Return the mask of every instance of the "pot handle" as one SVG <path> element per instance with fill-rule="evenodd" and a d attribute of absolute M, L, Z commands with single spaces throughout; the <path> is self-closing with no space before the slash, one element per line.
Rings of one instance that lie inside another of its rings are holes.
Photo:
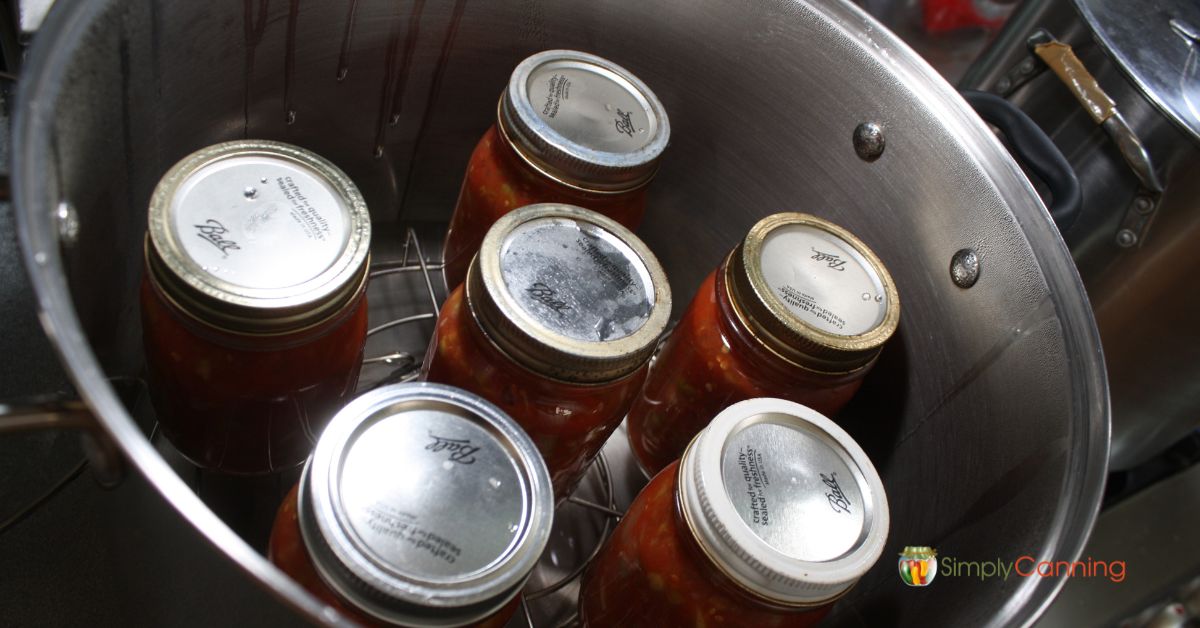
<path fill-rule="evenodd" d="M 1163 187 L 1157 176 L 1149 154 L 1135 133 L 1118 110 L 1115 102 L 1102 88 L 1076 55 L 1070 46 L 1055 39 L 1044 31 L 1039 31 L 1029 41 L 1032 50 L 1058 77 L 1094 121 L 1106 131 L 1117 146 L 1125 160 L 1143 187 L 1153 193 L 1162 193 Z"/>
<path fill-rule="evenodd" d="M 1077 56 L 1069 45 L 1059 41 L 1043 29 L 1039 29 L 1029 39 L 1027 43 L 1032 53 L 1039 58 L 1051 69 L 1097 125 L 1104 129 L 1116 146 L 1129 167 L 1139 182 L 1139 189 L 1120 224 L 1114 243 L 1123 248 L 1142 246 L 1164 190 L 1149 153 L 1138 136 L 1119 111 L 1115 102 L 1103 89 Z"/>
<path fill-rule="evenodd" d="M 996 95 L 972 90 L 962 90 L 961 94 L 983 120 L 996 127 L 1008 138 L 1014 156 L 1040 179 L 1048 187 L 1051 198 L 1049 211 L 1060 233 L 1065 233 L 1075 221 L 1081 211 L 1082 195 L 1079 180 L 1071 165 L 1044 131 L 1026 114 L 1010 102 Z"/>
<path fill-rule="evenodd" d="M 123 479 L 124 467 L 120 453 L 91 410 L 81 401 L 56 397 L 38 397 L 19 400 L 0 401 L 0 437 L 5 434 L 52 429 L 69 429 L 78 431 L 81 435 L 83 448 L 92 470 L 92 474 L 98 483 L 107 488 L 115 487 Z"/>

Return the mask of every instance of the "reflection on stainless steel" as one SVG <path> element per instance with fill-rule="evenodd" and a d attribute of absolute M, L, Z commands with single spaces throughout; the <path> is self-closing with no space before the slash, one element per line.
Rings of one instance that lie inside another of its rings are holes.
<path fill-rule="evenodd" d="M 1194 323 L 1200 314 L 1200 292 L 1191 289 L 1200 260 L 1200 164 L 1200 128 L 1179 98 L 1200 92 L 1200 77 L 1186 67 L 1189 44 L 1170 27 L 1169 19 L 1194 20 L 1200 5 L 1190 0 L 1154 0 L 1136 3 L 1104 0 L 1075 0 L 1084 19 L 1066 3 L 1028 0 L 964 79 L 964 87 L 999 90 L 1007 69 L 1029 57 L 1026 40 L 1040 28 L 1070 44 L 1145 148 L 1165 189 L 1159 196 L 1132 172 L 1122 153 L 1054 76 L 1044 73 L 1012 93 L 1009 98 L 1046 130 L 1077 172 L 1083 191 L 1083 208 L 1076 223 L 1062 235 L 1071 249 L 1092 304 L 1103 343 L 1112 393 L 1113 424 L 1111 465 L 1119 470 L 1131 468 L 1160 452 L 1200 424 L 1200 328 Z"/>
<path fill-rule="evenodd" d="M 37 31 L 40 27 L 47 13 L 56 0 L 18 0 L 17 5 L 17 12 L 19 16 L 20 26 L 21 32 L 28 34 Z"/>
<path fill-rule="evenodd" d="M 1174 593 L 1180 593 L 1180 599 L 1186 599 L 1188 580 L 1200 572 L 1200 544 L 1195 541 L 1200 525 L 1200 508 L 1196 508 L 1200 487 L 1200 464 L 1151 486 L 1101 513 L 1084 555 L 1098 561 L 1120 561 L 1120 583 L 1114 582 L 1112 572 L 1109 577 L 1072 578 L 1064 588 L 1059 598 L 1038 624 L 1039 628 L 1116 625 L 1124 618 L 1136 615 L 1144 608 L 1162 604 Z"/>
<path fill-rule="evenodd" d="M 553 47 L 583 48 L 621 63 L 655 88 L 677 132 L 654 185 L 641 235 L 663 264 L 677 294 L 692 294 L 701 279 L 760 217 L 780 211 L 806 211 L 841 224 L 865 241 L 890 269 L 907 305 L 899 329 L 842 422 L 870 454 L 894 500 L 892 543 L 929 545 L 966 556 L 1031 552 L 1067 560 L 1079 555 L 1094 517 L 1106 468 L 1108 424 L 1105 378 L 1094 325 L 1075 268 L 1035 192 L 990 132 L 928 65 L 858 10 L 842 2 L 773 0 L 747 5 L 716 0 L 654 0 L 625 8 L 609 3 L 503 2 L 405 3 L 358 0 L 345 62 L 337 63 L 346 38 L 347 8 L 333 3 L 209 3 L 98 0 L 59 4 L 49 17 L 25 67 L 15 134 L 14 187 L 21 236 L 44 322 L 85 399 L 133 463 L 173 508 L 253 582 L 316 623 L 337 618 L 285 577 L 211 511 L 159 456 L 103 376 L 136 373 L 142 364 L 134 296 L 140 267 L 137 251 L 150 191 L 169 165 L 199 147 L 244 136 L 288 141 L 328 157 L 356 181 L 372 209 L 373 233 L 397 233 L 396 223 L 446 223 L 473 143 L 491 123 L 496 100 L 513 66 L 533 52 Z M 1063 579 L 1029 579 L 1000 588 L 964 579 L 946 579 L 917 596 L 903 590 L 892 565 L 880 563 L 835 607 L 831 625 L 926 622 L 936 624 L 1027 623 L 1050 601 Z M 947 258 L 971 246 L 988 265 L 974 288 L 964 292 L 946 277 Z M 874 163 L 861 160 L 848 139 L 865 119 L 887 130 L 887 149 Z M 64 199 L 76 206 L 82 230 L 73 249 L 59 250 L 52 210 Z M 214 623 L 236 609 L 212 608 Z"/>
<path fill-rule="evenodd" d="M 58 222 L 58 232 L 60 243 L 65 247 L 70 247 L 76 242 L 79 235 L 79 223 L 77 213 L 72 205 L 68 201 L 63 201 L 58 206 L 55 213 L 55 217 Z"/>
<path fill-rule="evenodd" d="M 1189 0 L 1140 0 L 1134 4 L 1127 0 L 1071 0 L 1078 12 L 1090 27 L 1097 42 L 1141 92 L 1181 129 L 1200 142 L 1200 110 L 1197 106 L 1197 82 L 1200 78 L 1196 73 L 1197 35 L 1200 31 L 1200 4 Z"/>

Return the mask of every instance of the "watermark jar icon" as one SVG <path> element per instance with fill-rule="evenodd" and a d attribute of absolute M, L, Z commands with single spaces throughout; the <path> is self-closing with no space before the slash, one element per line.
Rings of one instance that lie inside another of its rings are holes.
<path fill-rule="evenodd" d="M 907 586 L 927 586 L 932 582 L 937 573 L 937 563 L 936 552 L 932 547 L 918 546 L 906 546 L 900 556 L 898 567 L 901 579 Z"/>

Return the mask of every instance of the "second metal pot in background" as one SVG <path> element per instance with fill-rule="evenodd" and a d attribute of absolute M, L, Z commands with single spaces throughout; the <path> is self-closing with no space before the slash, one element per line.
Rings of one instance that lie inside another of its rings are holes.
<path fill-rule="evenodd" d="M 1110 381 L 1113 422 L 1110 464 L 1114 470 L 1128 469 L 1156 455 L 1200 425 L 1200 293 L 1196 274 L 1200 269 L 1200 87 L 1200 5 L 1192 0 L 1028 0 L 962 80 L 963 87 L 990 91 L 1009 99 L 1037 122 L 1070 161 L 1081 182 L 1083 201 L 1078 220 L 1063 232 L 1085 284 L 1101 334 Z M 1069 76 L 1086 91 L 1089 112 L 1033 49 L 1050 37 L 1068 45 L 1113 104 L 1111 109 L 1080 73 L 1068 68 Z M 1141 164 L 1134 140 L 1143 146 L 1145 162 Z"/>

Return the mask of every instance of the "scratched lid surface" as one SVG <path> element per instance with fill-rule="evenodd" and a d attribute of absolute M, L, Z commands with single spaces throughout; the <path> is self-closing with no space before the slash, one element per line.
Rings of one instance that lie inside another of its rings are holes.
<path fill-rule="evenodd" d="M 183 159 L 164 176 L 153 193 L 148 218 L 148 255 L 156 281 L 189 313 L 222 327 L 248 331 L 277 331 L 300 327 L 317 322 L 348 301 L 364 278 L 370 238 L 370 222 L 365 203 L 354 184 L 335 165 L 305 149 L 271 141 L 234 141 L 207 147 Z"/>
<path fill-rule="evenodd" d="M 888 508 L 881 480 L 866 454 L 844 431 L 827 418 L 805 406 L 778 399 L 761 398 L 734 404 L 718 415 L 687 450 L 680 467 L 680 489 L 687 522 L 710 558 L 736 581 L 757 594 L 783 603 L 801 605 L 819 603 L 841 595 L 878 560 L 887 538 Z"/>
<path fill-rule="evenodd" d="M 523 207 L 506 215 L 490 229 L 467 276 L 467 300 L 488 337 L 509 356 L 531 370 L 564 380 L 589 382 L 613 380 L 637 369 L 647 361 L 667 323 L 671 307 L 670 289 L 659 262 L 644 244 L 628 230 L 600 214 L 567 204 L 540 204 Z"/>
<path fill-rule="evenodd" d="M 374 390 L 358 398 L 337 414 L 321 437 L 304 474 L 300 503 L 302 536 L 324 581 L 373 616 L 407 625 L 455 625 L 485 617 L 509 601 L 524 582 L 548 539 L 553 506 L 548 472 L 531 440 L 505 413 L 476 395 L 452 387 L 434 384 L 400 384 Z"/>

